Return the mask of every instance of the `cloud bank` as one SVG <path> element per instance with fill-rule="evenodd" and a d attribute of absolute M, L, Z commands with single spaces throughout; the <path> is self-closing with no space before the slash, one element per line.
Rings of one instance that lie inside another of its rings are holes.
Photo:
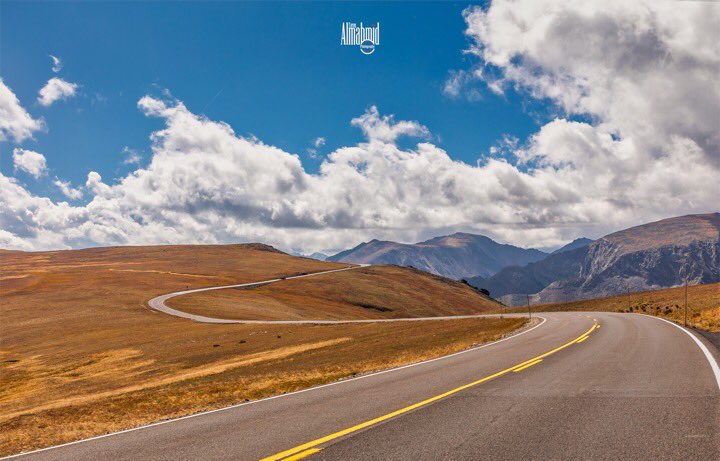
<path fill-rule="evenodd" d="M 488 9 L 470 8 L 465 13 L 470 49 L 477 63 L 455 78 L 446 92 L 459 96 L 467 85 L 484 85 L 493 92 L 521 91 L 533 98 L 553 101 L 564 115 L 548 122 L 522 144 L 509 137 L 474 166 L 454 160 L 431 140 L 430 130 L 418 121 L 400 120 L 372 106 L 350 122 L 365 134 L 364 142 L 334 150 L 323 159 L 318 174 L 307 173 L 298 157 L 253 137 L 239 137 L 230 125 L 195 114 L 179 100 L 146 96 L 137 101 L 140 112 L 163 120 L 164 127 L 150 135 L 152 153 L 146 165 L 109 184 L 96 172 L 89 172 L 84 188 L 90 198 L 80 207 L 35 196 L 14 178 L 0 175 L 0 247 L 24 249 L 62 248 L 117 244 L 265 242 L 284 248 L 312 251 L 344 248 L 374 237 L 409 241 L 451 230 L 478 231 L 504 241 L 522 245 L 554 246 L 581 235 L 597 236 L 614 229 L 672 215 L 716 210 L 720 172 L 717 128 L 720 105 L 716 81 L 720 60 L 716 23 L 717 5 L 674 4 L 671 11 L 663 4 L 573 3 L 537 2 L 494 2 Z M 396 142 L 403 136 L 419 140 L 412 148 L 400 148 Z"/>

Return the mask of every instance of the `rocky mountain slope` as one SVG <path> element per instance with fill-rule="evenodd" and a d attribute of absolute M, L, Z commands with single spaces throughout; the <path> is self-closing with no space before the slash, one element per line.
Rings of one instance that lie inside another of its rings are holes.
<path fill-rule="evenodd" d="M 476 286 L 488 288 L 493 296 L 499 296 L 504 303 L 514 305 L 525 302 L 525 296 L 511 296 L 515 294 L 529 293 L 540 285 L 546 284 L 531 297 L 533 303 L 556 302 L 610 296 L 623 293 L 672 287 L 683 284 L 686 277 L 690 285 L 720 282 L 720 213 L 692 215 L 666 219 L 613 233 L 599 239 L 583 249 L 578 249 L 549 256 L 546 260 L 523 268 L 510 268 L 496 275 L 492 282 L 496 292 L 489 286 L 491 280 L 475 282 Z M 547 273 L 552 273 L 553 268 L 558 269 L 555 280 L 548 283 Z M 560 270 L 564 263 L 568 270 Z"/>
<path fill-rule="evenodd" d="M 466 278 L 478 275 L 488 277 L 508 266 L 515 265 L 520 266 L 543 259 L 547 254 L 535 249 L 525 249 L 505 244 L 500 244 L 485 236 L 466 233 L 456 233 L 451 235 L 438 237 L 415 244 L 404 244 L 395 242 L 374 240 L 359 245 L 352 249 L 344 251 L 328 258 L 329 261 L 377 264 L 393 264 L 403 266 L 411 266 L 428 272 L 456 279 Z"/>
<path fill-rule="evenodd" d="M 491 296 L 496 298 L 511 294 L 532 294 L 540 291 L 555 281 L 574 277 L 579 273 L 588 251 L 588 245 L 573 249 L 554 253 L 539 261 L 523 266 L 510 266 L 503 269 L 489 278 L 477 277 L 468 278 L 468 282 L 473 286 L 489 290 Z M 521 300 L 525 299 L 524 295 Z"/>

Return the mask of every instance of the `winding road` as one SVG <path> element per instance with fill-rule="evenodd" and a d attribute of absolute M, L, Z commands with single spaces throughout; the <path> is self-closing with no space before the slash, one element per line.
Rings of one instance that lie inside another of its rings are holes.
<path fill-rule="evenodd" d="M 385 460 L 641 459 L 720 460 L 720 373 L 710 345 L 689 331 L 662 319 L 636 314 L 560 312 L 540 314 L 534 326 L 516 335 L 460 353 L 300 391 L 25 454 L 17 458 L 40 460 L 295 460 Z M 228 321 L 172 312 L 163 303 L 169 297 L 198 290 L 155 297 L 153 308 L 170 314 L 215 323 Z"/>
<path fill-rule="evenodd" d="M 287 280 L 310 277 L 357 269 L 370 266 L 369 264 L 359 264 L 343 268 L 272 279 L 255 282 L 231 285 L 209 287 L 180 291 L 161 295 L 148 301 L 148 306 L 157 311 L 170 315 L 195 321 L 200 323 L 223 324 L 336 324 L 359 323 L 398 322 L 440 320 L 451 320 L 487 317 L 488 314 L 448 316 L 420 317 L 382 319 L 336 320 L 309 319 L 305 320 L 263 320 L 241 319 L 225 319 L 198 315 L 181 311 L 170 307 L 165 304 L 167 300 L 179 296 L 202 292 L 236 288 L 248 288 L 266 285 Z"/>

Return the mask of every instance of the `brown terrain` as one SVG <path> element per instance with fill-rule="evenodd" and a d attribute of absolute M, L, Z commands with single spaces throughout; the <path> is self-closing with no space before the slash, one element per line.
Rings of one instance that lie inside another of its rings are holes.
<path fill-rule="evenodd" d="M 178 310 L 217 318 L 278 320 L 285 319 L 363 319 L 421 317 L 477 314 L 498 308 L 498 303 L 480 294 L 468 294 L 472 290 L 465 284 L 413 269 L 394 266 L 373 266 L 354 270 L 291 280 L 250 288 L 242 288 L 196 293 L 169 299 L 165 304 Z"/>
<path fill-rule="evenodd" d="M 659 316 L 680 323 L 684 322 L 684 311 L 685 287 L 679 287 L 666 289 L 633 293 L 610 297 L 559 303 L 532 305 L 532 312 L 573 311 L 608 311 L 649 314 Z M 710 284 L 688 286 L 688 326 L 712 332 L 720 332 L 720 282 Z M 510 308 L 510 312 L 527 312 L 527 307 Z"/>
<path fill-rule="evenodd" d="M 525 319 L 483 319 L 394 323 L 326 325 L 208 325 L 166 315 L 146 308 L 146 300 L 161 294 L 191 288 L 242 283 L 342 267 L 346 265 L 289 256 L 262 245 L 128 247 L 29 253 L 0 250 L 0 435 L 0 455 L 15 453 L 289 391 L 449 353 L 498 338 L 524 325 Z M 496 309 L 494 303 L 465 285 L 409 269 L 376 267 L 282 282 L 252 290 L 227 290 L 172 299 L 193 311 L 254 318 L 361 318 L 481 313 Z"/>

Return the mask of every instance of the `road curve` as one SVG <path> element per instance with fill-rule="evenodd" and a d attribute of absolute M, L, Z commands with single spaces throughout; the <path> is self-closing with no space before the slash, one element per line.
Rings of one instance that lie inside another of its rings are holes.
<path fill-rule="evenodd" d="M 546 320 L 543 324 L 499 342 L 441 358 L 323 386 L 27 454 L 22 459 L 45 460 L 189 460 L 262 459 L 363 460 L 390 459 L 406 460 L 547 459 L 720 459 L 720 395 L 715 374 L 698 345 L 679 327 L 656 318 L 629 314 L 557 312 L 541 314 Z"/>
<path fill-rule="evenodd" d="M 194 293 L 234 288 L 246 288 L 270 284 L 286 280 L 310 277 L 344 271 L 352 270 L 370 266 L 369 264 L 359 264 L 354 266 L 287 277 L 240 284 L 201 288 L 170 293 L 158 296 L 148 301 L 148 306 L 157 311 L 174 316 L 189 319 L 200 323 L 223 324 L 336 324 L 359 323 L 400 322 L 415 321 L 467 319 L 484 317 L 488 314 L 450 316 L 422 317 L 383 319 L 341 320 L 262 320 L 226 319 L 210 317 L 188 313 L 169 307 L 164 303 L 169 299 L 179 296 Z"/>

